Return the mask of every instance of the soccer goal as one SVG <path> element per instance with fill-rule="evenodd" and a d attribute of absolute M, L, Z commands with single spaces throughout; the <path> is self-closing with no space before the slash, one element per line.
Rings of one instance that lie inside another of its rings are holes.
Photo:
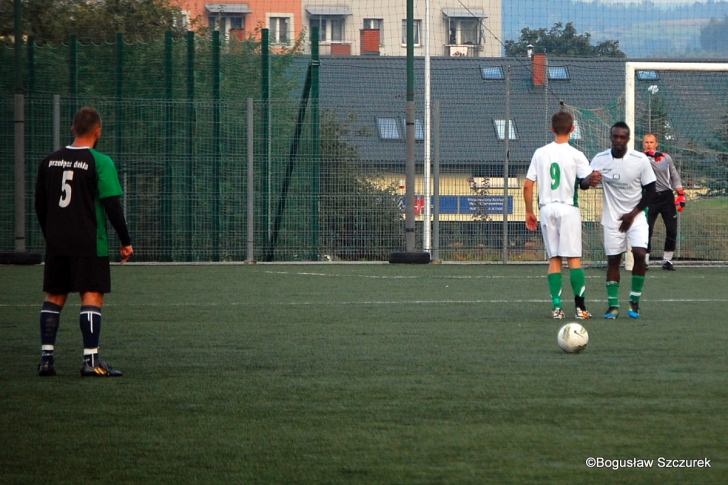
<path fill-rule="evenodd" d="M 631 148 L 642 150 L 642 139 L 647 132 L 655 134 L 659 143 L 659 150 L 671 154 L 679 172 L 688 197 L 687 209 L 678 216 L 679 231 L 675 256 L 680 262 L 719 262 L 724 265 L 728 260 L 728 249 L 723 242 L 728 238 L 728 170 L 728 62 L 624 62 L 624 93 L 615 92 L 611 101 L 597 106 L 576 106 L 566 103 L 562 106 L 574 115 L 580 130 L 571 142 L 590 157 L 610 146 L 609 131 L 613 122 L 625 120 L 632 130 Z M 661 258 L 665 239 L 664 224 L 658 219 L 652 239 L 652 259 Z M 598 258 L 601 254 L 601 236 L 598 230 L 585 236 L 584 247 L 586 253 Z M 584 203 L 583 208 L 585 221 L 598 220 L 599 207 Z M 627 269 L 631 268 L 630 254 L 627 253 Z"/>
<path fill-rule="evenodd" d="M 671 154 L 681 175 L 682 183 L 688 194 L 688 208 L 679 217 L 676 256 L 685 261 L 726 261 L 728 257 L 720 244 L 728 235 L 728 219 L 722 216 L 728 206 L 728 109 L 728 62 L 625 62 L 625 121 L 633 130 L 629 148 L 642 149 L 641 140 L 644 133 L 654 133 L 660 144 L 660 149 Z M 664 242 L 664 225 L 658 220 L 652 240 L 652 258 L 660 256 Z M 626 268 L 631 269 L 631 254 L 627 254 Z"/>
<path fill-rule="evenodd" d="M 703 82 L 693 82 L 703 77 L 707 82 L 709 76 L 694 76 L 686 79 L 680 84 L 685 86 L 688 90 L 682 92 L 685 99 L 689 100 L 693 94 L 701 97 L 701 91 L 705 90 L 702 100 L 711 103 L 715 101 L 715 105 L 723 105 L 723 116 L 728 115 L 725 110 L 726 91 L 720 87 L 725 87 L 725 80 L 728 76 L 728 63 L 696 62 L 625 62 L 625 121 L 636 133 L 637 121 L 636 117 L 637 109 L 637 92 L 640 82 L 648 85 L 645 90 L 648 98 L 648 111 L 647 120 L 650 125 L 653 120 L 652 100 L 660 91 L 661 73 L 714 73 L 723 78 L 723 82 L 712 83 L 717 89 L 715 95 L 720 96 L 721 91 L 723 100 L 711 97 L 710 86 Z M 630 140 L 630 148 L 634 148 L 635 136 Z M 670 127 L 661 126 L 662 129 Z M 690 93 L 690 87 L 694 89 Z M 650 126 L 648 131 L 652 131 Z"/>

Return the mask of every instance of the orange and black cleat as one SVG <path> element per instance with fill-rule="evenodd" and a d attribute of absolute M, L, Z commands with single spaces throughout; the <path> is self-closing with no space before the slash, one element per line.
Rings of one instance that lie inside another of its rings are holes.
<path fill-rule="evenodd" d="M 89 359 L 85 359 L 82 367 L 80 373 L 82 377 L 119 377 L 123 376 L 122 371 L 113 368 L 106 362 L 97 356 Z"/>

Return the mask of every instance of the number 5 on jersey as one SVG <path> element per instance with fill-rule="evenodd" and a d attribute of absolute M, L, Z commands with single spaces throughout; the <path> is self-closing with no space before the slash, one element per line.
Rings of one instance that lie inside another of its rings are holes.
<path fill-rule="evenodd" d="M 67 208 L 71 201 L 72 189 L 70 183 L 73 179 L 74 172 L 71 170 L 67 170 L 63 172 L 61 184 L 62 183 L 61 191 L 62 190 L 61 196 L 59 200 L 59 206 L 62 208 Z"/>

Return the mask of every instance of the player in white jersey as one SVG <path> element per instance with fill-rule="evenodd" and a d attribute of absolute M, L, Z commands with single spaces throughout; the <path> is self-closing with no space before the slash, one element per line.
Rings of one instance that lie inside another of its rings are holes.
<path fill-rule="evenodd" d="M 630 244 L 634 259 L 628 315 L 632 318 L 640 318 L 639 304 L 646 273 L 646 257 L 649 237 L 647 221 L 644 210 L 654 197 L 656 178 L 648 158 L 641 152 L 627 149 L 630 138 L 630 128 L 623 122 L 617 122 L 610 129 L 611 148 L 596 155 L 591 162 L 591 168 L 601 173 L 603 190 L 603 209 L 601 221 L 604 233 L 604 248 L 608 258 L 607 281 L 608 309 L 604 315 L 605 319 L 616 319 L 619 314 L 619 294 L 620 272 L 619 267 L 623 254 Z"/>
<path fill-rule="evenodd" d="M 577 185 L 581 185 L 584 189 L 599 182 L 599 173 L 593 173 L 588 161 L 583 153 L 569 145 L 570 134 L 573 130 L 573 118 L 568 112 L 558 112 L 552 116 L 552 129 L 555 141 L 535 150 L 527 173 L 523 191 L 526 208 L 526 228 L 534 232 L 537 228 L 537 219 L 533 209 L 533 186 L 538 185 L 538 199 L 541 230 L 549 262 L 547 278 L 552 301 L 552 318 L 562 320 L 565 316 L 561 303 L 562 281 L 562 258 L 566 258 L 570 271 L 570 280 L 575 297 L 576 319 L 587 319 L 591 317 L 585 306 L 585 274 L 581 266 L 582 246 L 581 214 L 578 205 L 578 196 Z"/>

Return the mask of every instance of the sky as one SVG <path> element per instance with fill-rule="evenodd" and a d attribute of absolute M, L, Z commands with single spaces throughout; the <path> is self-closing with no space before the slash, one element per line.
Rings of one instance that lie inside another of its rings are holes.
<path fill-rule="evenodd" d="M 696 3 L 696 0 L 650 0 L 656 5 L 663 5 L 667 6 L 672 5 L 678 5 L 691 4 Z M 602 3 L 609 4 L 614 4 L 643 3 L 643 0 L 598 0 Z M 577 1 L 590 3 L 595 0 L 575 0 Z M 704 1 L 699 3 L 705 3 Z"/>

